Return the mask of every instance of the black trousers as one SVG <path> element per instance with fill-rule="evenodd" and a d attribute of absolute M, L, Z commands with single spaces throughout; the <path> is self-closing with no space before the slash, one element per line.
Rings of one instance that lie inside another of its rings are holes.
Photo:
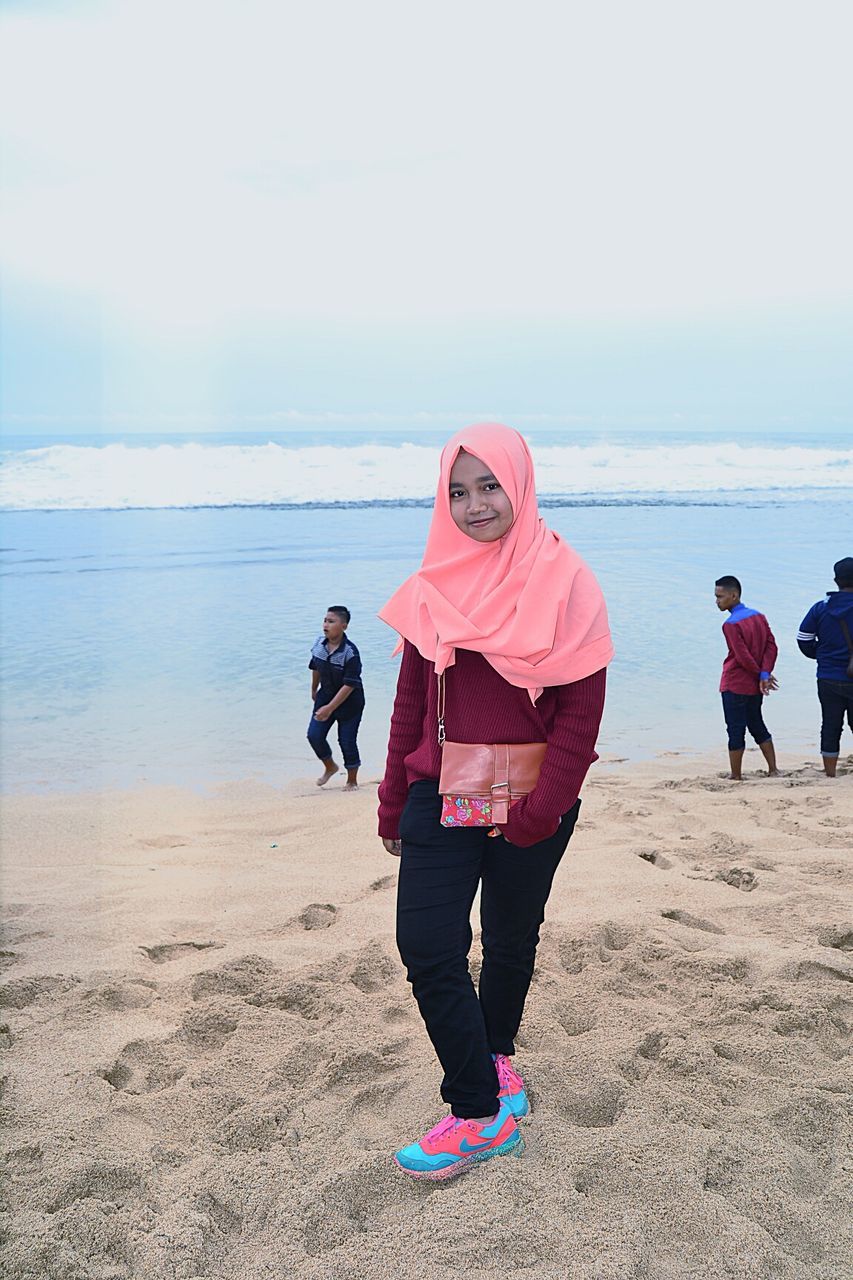
<path fill-rule="evenodd" d="M 418 781 L 411 785 L 400 825 L 402 849 L 397 902 L 397 943 L 425 1025 L 445 1074 L 440 1092 L 455 1116 L 467 1118 L 493 1115 L 497 1110 L 498 1082 L 491 1054 L 514 1054 L 514 1045 L 533 971 L 540 930 L 554 875 L 574 828 L 581 800 L 563 818 L 556 834 L 529 848 L 514 847 L 502 837 L 488 838 L 485 828 L 445 828 L 440 825 L 441 803 L 435 781 Z M 480 885 L 483 959 L 478 993 L 469 974 L 468 955 L 472 940 L 470 916 L 476 889 Z"/>
<path fill-rule="evenodd" d="M 853 729 L 853 681 L 834 681 L 821 678 L 817 680 L 818 695 L 822 711 L 821 742 L 821 755 L 832 757 L 840 755 L 841 737 L 844 725 L 845 711 L 850 729 Z"/>

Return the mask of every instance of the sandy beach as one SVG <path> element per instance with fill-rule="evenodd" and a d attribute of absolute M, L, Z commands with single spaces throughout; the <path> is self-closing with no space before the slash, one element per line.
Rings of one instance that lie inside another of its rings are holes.
<path fill-rule="evenodd" d="M 495 1160 L 446 1185 L 411 1183 L 394 1169 L 389 1153 L 440 1118 L 439 1072 L 396 954 L 392 933 L 396 865 L 375 837 L 376 778 L 348 796 L 336 780 L 320 793 L 309 776 L 282 789 L 247 782 L 200 793 L 155 788 L 97 795 L 16 796 L 4 804 L 2 989 L 6 1275 L 12 1280 L 214 1280 L 505 1277 L 578 1280 L 840 1280 L 852 1276 L 849 1035 L 853 1011 L 850 894 L 853 829 L 853 756 L 833 783 L 801 756 L 783 757 L 778 780 L 758 777 L 759 753 L 750 752 L 744 785 L 722 779 L 720 762 L 668 754 L 647 765 L 600 763 L 585 786 L 582 816 L 552 896 L 517 1057 L 532 1099 L 523 1157 Z"/>

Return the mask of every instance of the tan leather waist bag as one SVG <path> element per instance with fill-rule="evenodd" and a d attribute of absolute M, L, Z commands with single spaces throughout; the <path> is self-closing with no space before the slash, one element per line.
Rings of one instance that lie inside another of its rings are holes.
<path fill-rule="evenodd" d="M 442 746 L 442 764 L 438 791 L 443 795 L 451 795 L 490 800 L 492 821 L 496 824 L 507 823 L 510 802 L 527 794 L 535 787 L 547 747 L 545 742 L 513 744 L 478 744 L 458 743 L 445 740 Z"/>

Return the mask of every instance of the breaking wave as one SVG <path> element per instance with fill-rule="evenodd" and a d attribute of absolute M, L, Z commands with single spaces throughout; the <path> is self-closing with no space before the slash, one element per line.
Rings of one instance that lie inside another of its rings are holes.
<path fill-rule="evenodd" d="M 272 442 L 252 445 L 191 443 L 143 446 L 115 443 L 100 446 L 56 445 L 0 454 L 0 505 L 7 510 L 175 508 L 247 506 L 305 506 L 426 504 L 434 497 L 438 457 L 436 447 L 409 442 L 394 444 L 329 444 L 293 447 Z M 537 471 L 537 489 L 547 506 L 560 502 L 701 501 L 749 491 L 757 493 L 853 488 L 853 449 L 820 447 L 660 442 L 652 444 L 545 445 L 533 448 Z"/>

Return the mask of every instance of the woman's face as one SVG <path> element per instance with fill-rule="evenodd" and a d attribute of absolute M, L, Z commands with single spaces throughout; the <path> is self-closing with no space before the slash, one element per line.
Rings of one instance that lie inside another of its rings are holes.
<path fill-rule="evenodd" d="M 489 543 L 498 540 L 506 534 L 512 525 L 514 515 L 509 497 L 486 465 L 476 456 L 461 450 L 452 466 L 449 491 L 451 514 L 456 525 L 467 535 L 479 542 Z"/>

